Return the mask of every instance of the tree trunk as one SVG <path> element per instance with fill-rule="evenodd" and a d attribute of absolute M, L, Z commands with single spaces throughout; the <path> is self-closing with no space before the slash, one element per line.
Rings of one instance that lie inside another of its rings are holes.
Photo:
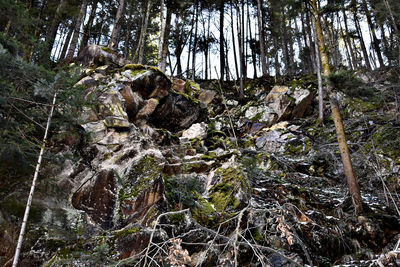
<path fill-rule="evenodd" d="M 164 13 L 167 8 L 165 5 L 165 1 L 163 0 L 161 0 L 160 3 L 160 35 L 158 47 L 158 54 L 157 56 L 158 68 L 162 70 L 162 71 L 165 71 L 165 67 L 164 70 L 161 69 L 162 55 L 163 45 L 165 40 L 164 35 L 165 37 L 166 23 L 166 18 L 164 17 Z"/>
<path fill-rule="evenodd" d="M 81 5 L 79 14 L 76 20 L 74 31 L 70 46 L 69 45 L 68 53 L 66 57 L 68 59 L 72 59 L 74 55 L 78 41 L 79 36 L 80 32 L 80 28 L 82 23 L 82 21 L 86 13 L 87 1 L 85 0 L 83 0 Z"/>
<path fill-rule="evenodd" d="M 350 54 L 352 58 L 352 61 L 354 69 L 357 69 L 358 65 L 358 63 L 356 55 L 351 41 L 349 36 L 349 32 L 347 20 L 347 16 L 346 11 L 344 5 L 344 0 L 342 2 L 342 6 L 343 20 L 345 28 L 345 38 L 347 41 L 347 42 L 349 45 Z"/>
<path fill-rule="evenodd" d="M 265 48 L 264 41 L 264 29 L 263 25 L 262 20 L 263 9 L 262 0 L 257 0 L 257 10 L 258 28 L 259 36 L 260 56 L 262 58 L 260 58 L 262 69 L 262 74 L 263 76 L 267 76 L 268 74 L 268 70 L 266 62 Z"/>
<path fill-rule="evenodd" d="M 164 40 L 162 44 L 161 58 L 160 67 L 161 70 L 164 71 L 166 70 L 166 61 L 168 52 L 169 42 L 169 37 L 171 29 L 171 25 L 172 13 L 170 9 L 171 8 L 167 8 L 166 20 L 165 24 L 165 31 L 163 36 Z"/>
<path fill-rule="evenodd" d="M 45 132 L 43 139 L 41 148 L 36 166 L 29 194 L 23 219 L 19 236 L 15 253 L 13 261 L 12 267 L 17 267 L 22 246 L 22 244 L 28 219 L 32 201 L 35 188 L 44 152 L 45 147 L 47 142 L 47 138 L 55 106 L 57 95 L 58 90 L 55 90 L 49 115 L 48 115 L 46 127 Z"/>
<path fill-rule="evenodd" d="M 146 11 L 145 15 L 142 20 L 142 22 L 139 40 L 135 55 L 135 59 L 137 59 L 137 63 L 140 64 L 142 64 L 144 55 L 145 43 L 145 42 L 147 35 L 147 28 L 150 14 L 151 4 L 151 0 L 147 0 L 146 5 Z"/>
<path fill-rule="evenodd" d="M 361 29 L 357 15 L 356 11 L 353 11 L 354 20 L 357 32 L 360 40 L 360 44 L 362 49 L 363 54 L 367 69 L 370 70 L 372 70 L 372 67 L 371 67 L 368 54 L 365 44 Z"/>
<path fill-rule="evenodd" d="M 79 51 L 82 51 L 88 44 L 89 39 L 91 35 L 91 30 L 94 18 L 95 18 L 96 12 L 97 7 L 99 0 L 95 0 L 92 5 L 92 7 L 87 24 L 86 25 L 84 28 L 83 34 L 81 42 Z"/>
<path fill-rule="evenodd" d="M 233 19 L 234 21 L 233 12 L 233 4 L 232 0 L 230 0 L 230 11 L 231 19 L 232 23 L 230 23 L 231 27 L 232 37 L 232 41 L 233 49 L 234 59 L 235 67 L 236 79 L 239 79 L 239 71 L 237 58 L 236 47 L 236 41 L 234 30 L 234 26 Z"/>
<path fill-rule="evenodd" d="M 112 49 L 113 50 L 118 50 L 119 39 L 120 33 L 120 21 L 123 16 L 125 3 L 125 0 L 119 0 L 119 5 L 117 11 L 116 16 L 114 20 L 114 26 L 112 32 L 111 37 L 108 44 L 108 48 Z"/>
<path fill-rule="evenodd" d="M 195 25 L 194 36 L 193 47 L 192 66 L 192 77 L 191 77 L 193 81 L 195 80 L 196 64 L 196 55 L 198 36 L 197 37 L 198 27 L 198 14 L 199 12 L 198 7 L 198 3 L 199 2 L 195 1 Z"/>
<path fill-rule="evenodd" d="M 384 64 L 381 51 L 379 44 L 379 42 L 376 36 L 375 28 L 372 22 L 370 11 L 368 8 L 368 6 L 366 0 L 362 0 L 362 2 L 363 8 L 366 14 L 367 21 L 369 25 L 371 34 L 372 36 L 372 43 L 379 61 L 380 67 L 384 67 Z"/>
<path fill-rule="evenodd" d="M 49 30 L 46 35 L 46 38 L 45 38 L 48 48 L 46 56 L 49 60 L 50 58 L 51 52 L 53 48 L 57 33 L 60 24 L 61 18 L 61 13 L 65 5 L 66 1 L 64 0 L 60 0 L 59 4 L 58 5 L 51 25 Z"/>
<path fill-rule="evenodd" d="M 219 19 L 220 25 L 219 23 L 220 37 L 219 43 L 220 53 L 220 79 L 221 83 L 222 83 L 224 79 L 225 63 L 224 43 L 224 0 L 219 0 L 219 13 L 220 17 Z"/>
<path fill-rule="evenodd" d="M 253 44 L 253 42 L 255 39 L 254 37 L 253 39 L 251 28 L 252 28 L 250 14 L 250 10 L 249 6 L 250 6 L 249 0 L 247 2 L 247 22 L 248 26 L 249 40 L 250 40 L 249 44 L 251 51 L 251 55 L 254 69 L 254 73 L 253 78 L 256 79 L 257 77 L 257 65 L 256 50 Z"/>
<path fill-rule="evenodd" d="M 243 48 L 242 44 L 243 44 L 241 40 L 242 40 L 243 24 L 239 22 L 239 21 L 241 17 L 241 13 L 239 4 L 237 1 L 236 5 L 237 13 L 237 26 L 239 45 L 240 73 L 240 88 L 239 95 L 240 99 L 243 99 L 244 97 L 244 87 L 243 82 L 244 68 L 243 59 L 242 61 L 243 55 Z"/>
<path fill-rule="evenodd" d="M 68 50 L 67 51 L 73 32 L 76 21 L 74 17 L 73 20 L 71 22 L 70 29 L 69 27 L 68 33 L 64 41 L 64 42 L 61 54 L 60 55 L 59 60 L 63 60 L 65 57 Z"/>
<path fill-rule="evenodd" d="M 342 120 L 341 115 L 339 111 L 339 106 L 332 90 L 332 86 L 330 82 L 328 82 L 328 92 L 332 113 L 333 118 L 336 130 L 339 147 L 344 170 L 348 187 L 356 213 L 361 213 L 363 209 L 362 206 L 362 200 L 357 180 L 354 174 L 351 161 L 350 154 L 348 148 L 346 139 Z M 316 3 L 316 0 L 311 0 L 311 3 L 315 19 L 315 29 L 319 44 L 319 49 L 321 57 L 323 73 L 326 78 L 330 76 L 331 73 L 327 54 L 318 11 Z"/>

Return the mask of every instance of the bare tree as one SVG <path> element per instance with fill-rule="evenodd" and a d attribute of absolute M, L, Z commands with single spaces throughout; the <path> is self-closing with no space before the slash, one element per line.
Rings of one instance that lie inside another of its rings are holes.
<path fill-rule="evenodd" d="M 125 4 L 125 0 L 119 0 L 119 4 L 115 18 L 114 22 L 114 26 L 112 32 L 111 37 L 108 44 L 108 47 L 114 50 L 115 50 L 118 48 L 120 32 L 120 21 L 123 16 Z"/>
<path fill-rule="evenodd" d="M 346 178 L 347 184 L 353 204 L 357 213 L 361 213 L 363 209 L 362 208 L 362 200 L 357 180 L 354 173 L 345 134 L 341 115 L 339 110 L 339 106 L 336 98 L 332 90 L 333 88 L 330 82 L 328 82 L 327 91 L 329 97 L 332 113 L 333 118 L 336 130 L 339 147 L 342 161 Z M 311 5 L 313 13 L 315 18 L 315 22 L 314 26 L 319 45 L 319 50 L 321 58 L 323 72 L 326 79 L 331 75 L 328 57 L 326 50 L 320 19 L 319 12 L 317 7 L 316 0 L 311 0 Z"/>

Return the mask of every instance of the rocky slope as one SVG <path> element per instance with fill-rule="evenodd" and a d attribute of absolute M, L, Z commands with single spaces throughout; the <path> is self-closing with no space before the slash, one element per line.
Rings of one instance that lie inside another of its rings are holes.
<path fill-rule="evenodd" d="M 132 64 L 99 47 L 91 46 L 77 58 L 85 67 L 78 85 L 84 90 L 88 104 L 79 108 L 82 112 L 75 125 L 54 133 L 50 142 L 54 160 L 44 165 L 31 212 L 29 226 L 22 253 L 21 266 L 302 266 L 327 266 L 345 264 L 349 266 L 398 266 L 400 259 L 396 244 L 400 237 L 398 205 L 400 158 L 399 119 L 396 99 L 398 93 L 390 72 L 373 75 L 358 73 L 363 89 L 346 90 L 345 84 L 339 94 L 355 170 L 360 182 L 365 208 L 364 214 L 355 215 L 347 194 L 332 120 L 327 119 L 322 127 L 316 122 L 315 77 L 305 77 L 277 84 L 267 78 L 247 81 L 245 102 L 237 98 L 237 85 L 227 83 L 222 90 L 216 81 L 198 83 L 169 78 L 157 68 Z M 14 190 L 2 192 L 0 220 L 0 264 L 6 263 L 12 256 L 28 190 L 23 185 Z"/>

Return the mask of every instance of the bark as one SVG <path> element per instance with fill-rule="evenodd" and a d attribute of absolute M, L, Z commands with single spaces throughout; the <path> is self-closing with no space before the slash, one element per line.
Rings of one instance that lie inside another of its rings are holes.
<path fill-rule="evenodd" d="M 384 64 L 381 51 L 379 44 L 379 41 L 376 36 L 376 33 L 374 25 L 373 25 L 371 16 L 366 0 L 362 0 L 362 2 L 363 8 L 366 14 L 367 21 L 369 25 L 371 36 L 372 34 L 372 39 L 373 43 L 372 43 L 379 61 L 380 67 L 384 67 Z"/>
<path fill-rule="evenodd" d="M 317 71 L 318 89 L 318 93 L 319 119 L 319 123 L 322 127 L 324 118 L 323 111 L 324 107 L 323 98 L 322 76 L 321 75 L 321 63 L 320 59 L 319 48 L 316 35 L 315 30 L 313 31 L 314 37 L 315 51 L 316 59 L 315 59 L 317 67 Z"/>
<path fill-rule="evenodd" d="M 57 33 L 61 20 L 61 14 L 66 2 L 65 0 L 61 0 L 58 5 L 51 25 L 49 30 L 46 35 L 46 37 L 45 39 L 48 46 L 48 50 L 47 57 L 50 58 L 50 56 L 56 37 Z"/>
<path fill-rule="evenodd" d="M 256 79 L 257 77 L 257 63 L 256 52 L 255 48 L 252 44 L 255 39 L 255 38 L 253 39 L 251 28 L 250 10 L 249 8 L 250 4 L 248 0 L 247 3 L 247 22 L 248 26 L 249 40 L 252 42 L 249 42 L 251 51 L 251 55 L 254 69 L 254 74 L 253 78 Z"/>
<path fill-rule="evenodd" d="M 81 42 L 79 51 L 82 51 L 88 44 L 89 39 L 91 35 L 91 30 L 94 18 L 95 18 L 96 12 L 97 7 L 99 0 L 95 0 L 92 5 L 92 7 L 87 24 L 85 25 Z"/>
<path fill-rule="evenodd" d="M 233 12 L 233 4 L 232 0 L 230 0 L 230 14 L 232 22 L 230 25 L 231 25 L 232 39 L 233 50 L 234 58 L 235 67 L 236 79 L 239 79 L 239 72 L 237 56 L 236 49 L 236 40 L 234 30 L 234 26 L 233 19 L 234 21 Z"/>
<path fill-rule="evenodd" d="M 64 41 L 64 43 L 61 54 L 60 55 L 59 60 L 63 60 L 65 58 L 69 44 L 71 40 L 72 35 L 74 30 L 74 26 L 76 22 L 75 18 L 74 18 L 71 23 L 70 28 L 66 37 Z"/>
<path fill-rule="evenodd" d="M 347 41 L 347 42 L 349 45 L 350 54 L 352 58 L 352 64 L 355 70 L 358 66 L 358 63 L 356 55 L 351 41 L 349 35 L 349 30 L 347 20 L 347 16 L 346 11 L 344 5 L 344 0 L 342 2 L 342 6 L 343 20 L 345 28 L 345 38 Z"/>
<path fill-rule="evenodd" d="M 13 261 L 12 267 L 16 267 L 18 266 L 20 251 L 21 253 L 22 244 L 26 228 L 30 210 L 34 192 L 43 156 L 45 147 L 47 142 L 47 138 L 55 106 L 57 95 L 58 90 L 56 90 L 54 94 L 51 107 L 50 112 L 48 116 L 45 132 L 43 139 L 41 148 L 36 166 L 29 194 L 23 219 L 19 236 L 15 253 Z"/>
<path fill-rule="evenodd" d="M 119 5 L 117 11 L 116 16 L 114 20 L 114 26 L 112 32 L 111 37 L 109 41 L 108 46 L 110 49 L 117 50 L 118 48 L 120 32 L 121 17 L 122 19 L 125 7 L 125 0 L 119 0 Z"/>
<path fill-rule="evenodd" d="M 348 148 L 341 116 L 338 103 L 332 90 L 332 86 L 328 81 L 328 85 L 327 89 L 329 97 L 332 113 L 333 118 L 336 130 L 339 147 L 344 171 L 346 178 L 347 186 L 349 190 L 355 210 L 358 214 L 362 212 L 362 200 L 357 180 L 354 173 Z M 314 15 L 315 21 L 315 29 L 319 45 L 319 50 L 321 58 L 323 72 L 325 77 L 329 77 L 331 73 L 323 35 L 320 20 L 316 3 L 316 0 L 312 0 L 311 3 Z"/>
<path fill-rule="evenodd" d="M 366 65 L 367 69 L 372 70 L 372 67 L 371 67 L 369 58 L 367 50 L 365 44 L 361 29 L 358 18 L 356 12 L 357 11 L 353 11 L 354 20 L 357 32 L 360 40 L 360 44 L 362 49 L 362 51 Z"/>
<path fill-rule="evenodd" d="M 242 38 L 243 28 L 243 24 L 241 23 L 239 23 L 239 21 L 241 17 L 241 13 L 239 3 L 236 3 L 237 15 L 237 21 L 239 46 L 239 50 L 240 68 L 240 88 L 239 95 L 240 99 L 243 99 L 244 97 L 244 87 L 243 82 L 244 68 L 243 59 L 242 61 L 243 55 L 243 43 L 241 42 Z"/>
<path fill-rule="evenodd" d="M 169 8 L 167 9 L 166 22 L 164 36 L 164 40 L 162 45 L 161 58 L 160 69 L 163 71 L 167 70 L 166 69 L 166 61 L 168 52 L 169 42 L 169 37 L 171 29 L 171 25 L 172 13 L 170 9 Z"/>
<path fill-rule="evenodd" d="M 220 38 L 219 42 L 220 54 L 220 78 L 221 82 L 223 82 L 225 70 L 225 62 L 224 43 L 224 0 L 219 0 L 219 13 L 220 17 L 219 19 L 220 25 L 219 23 Z"/>
<path fill-rule="evenodd" d="M 265 48 L 264 41 L 265 40 L 264 35 L 264 29 L 262 21 L 263 8 L 262 4 L 262 0 L 257 0 L 257 10 L 258 28 L 259 36 L 260 56 L 262 58 L 260 58 L 262 69 L 262 74 L 263 76 L 267 76 L 268 74 L 268 70 L 266 62 Z"/>
<path fill-rule="evenodd" d="M 387 0 L 383 0 L 386 8 L 388 10 L 389 14 L 392 24 L 393 27 L 396 33 L 398 44 L 398 50 L 399 48 L 398 55 L 398 63 L 400 66 L 400 32 L 398 27 L 397 26 L 396 19 L 394 17 L 393 12 Z"/>
<path fill-rule="evenodd" d="M 142 64 L 144 55 L 145 43 L 145 42 L 147 35 L 147 28 L 150 14 L 151 4 L 151 0 L 147 0 L 146 5 L 146 11 L 145 15 L 142 20 L 142 22 L 139 40 L 137 48 L 135 54 L 135 58 L 138 64 Z"/>
<path fill-rule="evenodd" d="M 72 59 L 74 55 L 78 41 L 79 36 L 80 32 L 80 28 L 82 23 L 82 21 L 86 13 L 87 1 L 85 0 L 83 0 L 81 5 L 79 14 L 76 20 L 74 31 L 70 46 L 69 45 L 68 53 L 66 57 L 68 59 Z"/>
<path fill-rule="evenodd" d="M 192 77 L 191 77 L 193 81 L 195 80 L 196 64 L 196 55 L 198 36 L 198 16 L 199 16 L 198 3 L 199 2 L 195 1 L 195 23 L 194 36 L 193 47 L 192 66 Z"/>

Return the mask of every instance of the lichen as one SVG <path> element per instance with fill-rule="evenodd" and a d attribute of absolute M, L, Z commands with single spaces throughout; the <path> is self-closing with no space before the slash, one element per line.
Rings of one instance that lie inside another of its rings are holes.
<path fill-rule="evenodd" d="M 140 228 L 138 227 L 133 227 L 133 228 L 121 230 L 117 232 L 114 233 L 114 237 L 119 238 L 124 238 L 132 234 L 134 234 L 140 231 Z"/>

